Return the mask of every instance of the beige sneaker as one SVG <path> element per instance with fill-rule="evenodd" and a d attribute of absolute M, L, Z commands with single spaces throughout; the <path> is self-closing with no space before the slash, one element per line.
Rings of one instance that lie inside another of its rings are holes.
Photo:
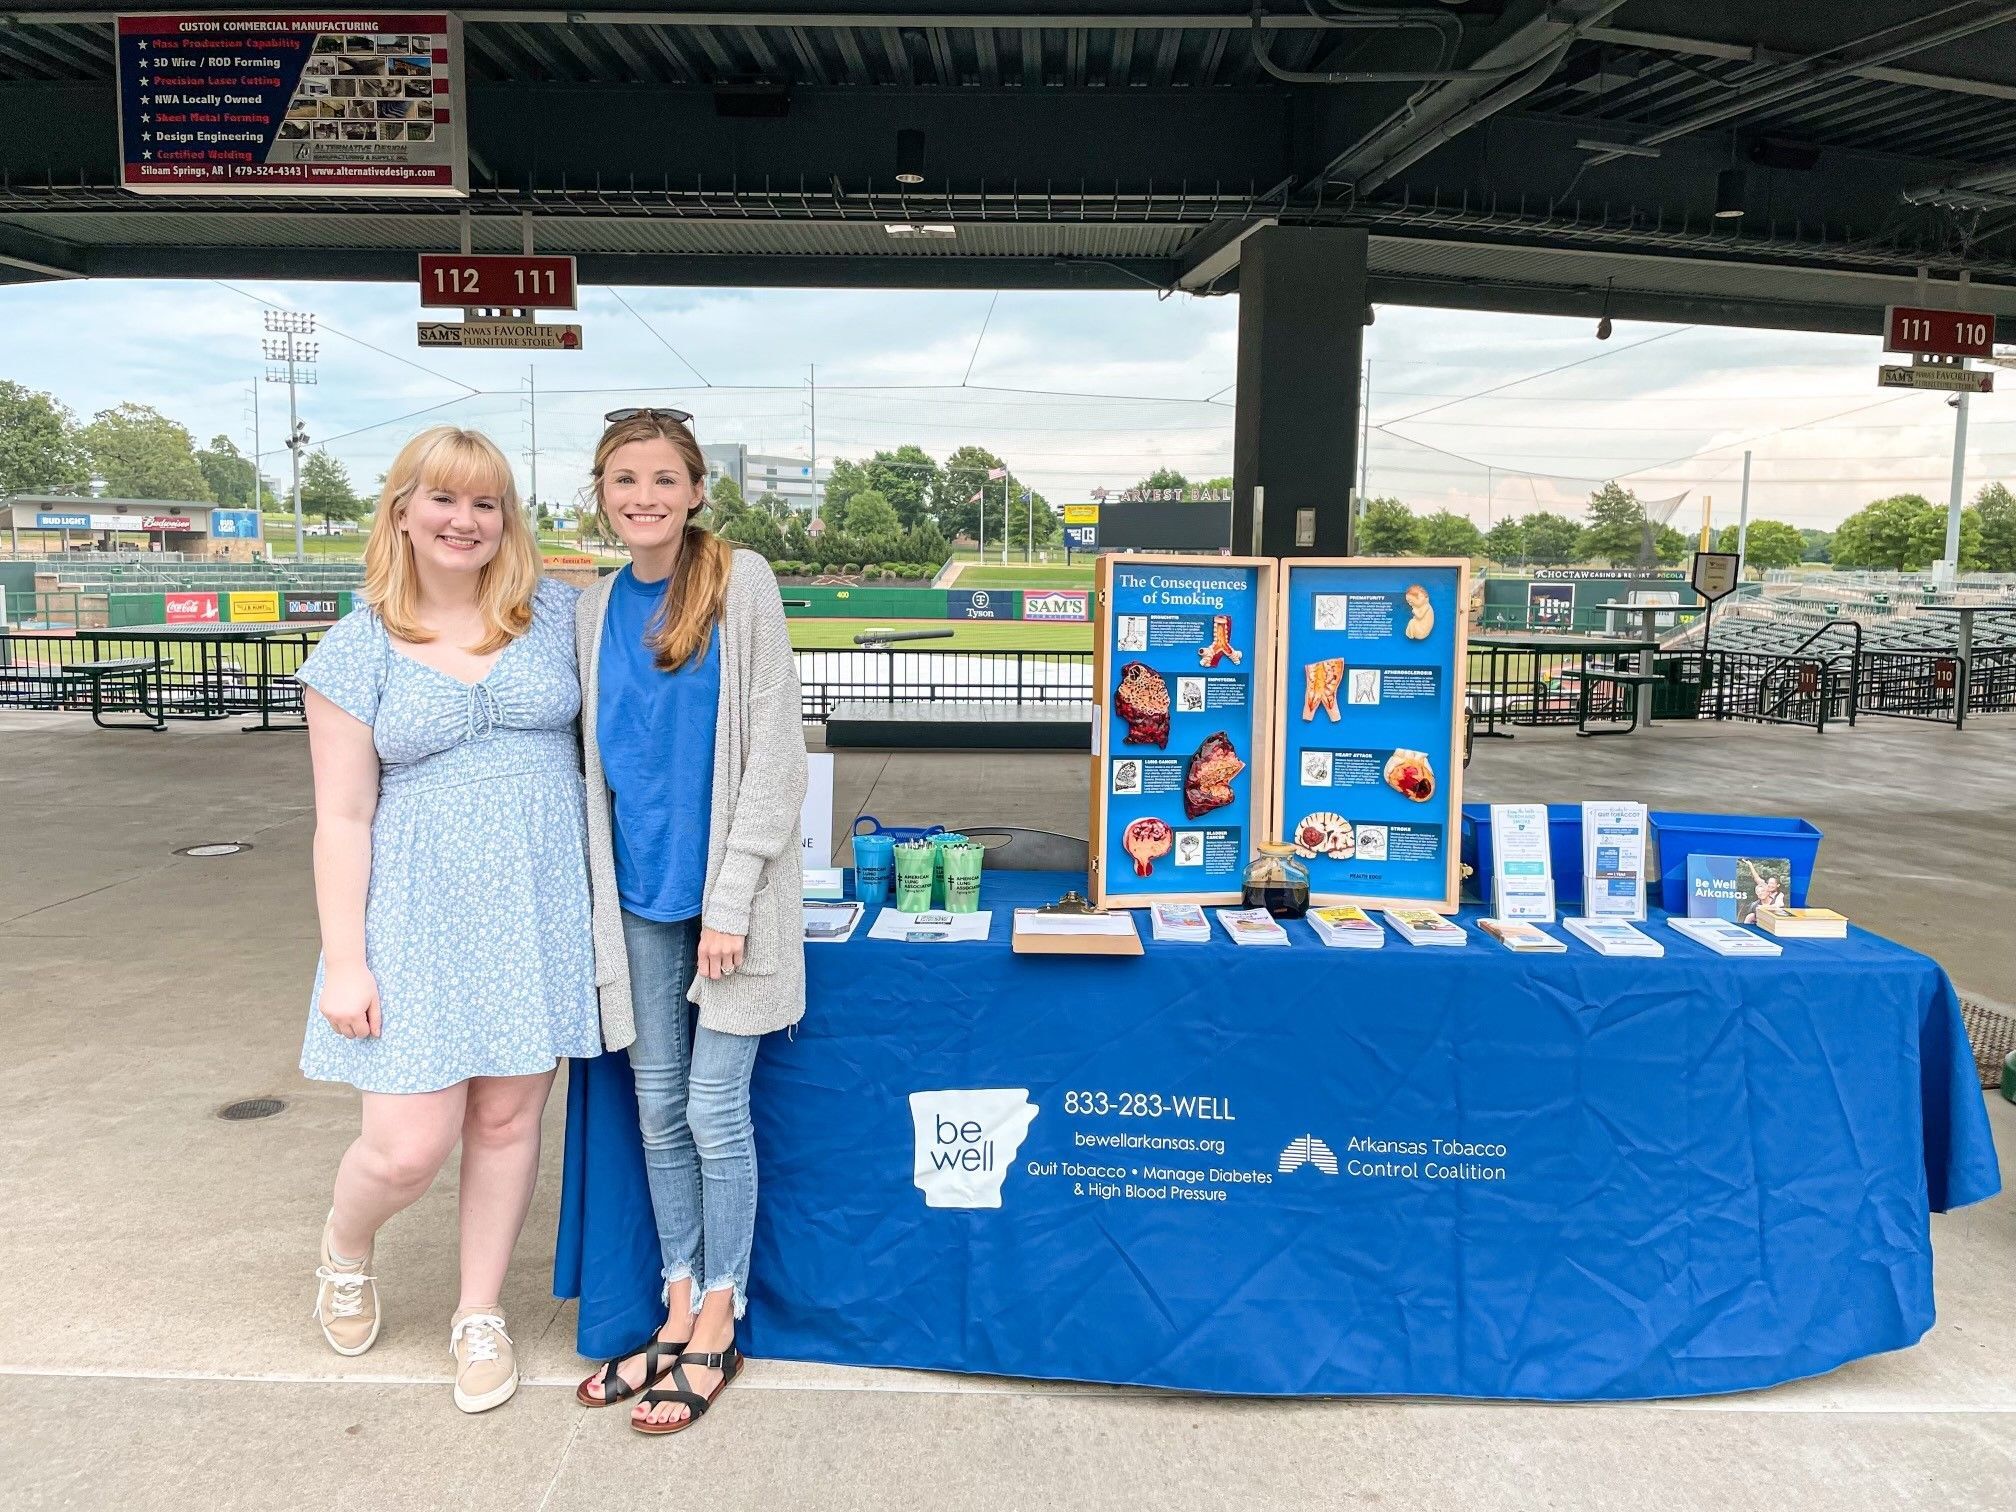
<path fill-rule="evenodd" d="M 451 1328 L 450 1350 L 458 1364 L 453 1396 L 457 1407 L 467 1413 L 478 1413 L 501 1405 L 514 1394 L 519 1384 L 514 1351 L 501 1314 L 468 1308 L 455 1314 Z"/>
<path fill-rule="evenodd" d="M 375 1278 L 367 1273 L 371 1256 L 355 1264 L 339 1264 L 331 1251 L 328 1226 L 333 1220 L 333 1208 L 323 1230 L 320 1246 L 321 1263 L 316 1270 L 317 1294 L 311 1311 L 331 1348 L 341 1355 L 355 1357 L 371 1349 L 379 1333 L 381 1316 Z"/>

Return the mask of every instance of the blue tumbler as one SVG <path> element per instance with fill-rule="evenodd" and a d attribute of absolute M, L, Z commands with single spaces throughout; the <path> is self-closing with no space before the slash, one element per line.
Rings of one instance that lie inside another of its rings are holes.
<path fill-rule="evenodd" d="M 887 833 L 855 834 L 852 841 L 855 876 L 855 892 L 857 899 L 871 910 L 888 905 L 893 882 L 894 860 L 894 838 Z"/>

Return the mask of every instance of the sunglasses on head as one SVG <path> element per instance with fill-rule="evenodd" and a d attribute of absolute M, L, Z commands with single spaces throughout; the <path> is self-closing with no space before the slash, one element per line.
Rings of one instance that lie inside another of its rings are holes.
<path fill-rule="evenodd" d="M 605 423 L 612 425 L 639 418 L 646 418 L 654 420 L 667 420 L 691 428 L 694 417 L 691 413 L 673 408 L 632 407 L 613 410 L 605 414 Z"/>

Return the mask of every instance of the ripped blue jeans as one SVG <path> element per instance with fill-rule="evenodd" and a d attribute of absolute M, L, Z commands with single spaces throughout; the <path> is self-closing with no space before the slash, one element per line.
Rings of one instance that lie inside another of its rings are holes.
<path fill-rule="evenodd" d="M 697 971 L 698 918 L 664 924 L 624 912 L 622 916 L 632 987 L 637 1040 L 629 1047 L 647 1172 L 666 1286 L 691 1279 L 692 1312 L 698 1313 L 707 1293 L 732 1289 L 734 1317 L 744 1316 L 758 1182 L 748 1093 L 760 1037 L 726 1034 L 696 1026 L 697 1010 L 685 997 Z"/>

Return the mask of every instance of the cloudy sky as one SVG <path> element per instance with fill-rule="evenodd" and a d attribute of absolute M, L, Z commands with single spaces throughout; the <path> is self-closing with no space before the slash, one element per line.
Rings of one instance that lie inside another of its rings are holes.
<path fill-rule="evenodd" d="M 820 462 L 913 441 L 941 457 L 964 441 L 990 446 L 1056 503 L 1127 485 L 1161 465 L 1199 479 L 1230 472 L 1237 301 L 1136 293 L 914 292 L 585 289 L 583 353 L 536 355 L 538 494 L 555 501 L 577 490 L 605 408 L 654 401 L 694 410 L 702 439 L 803 456 L 811 445 L 814 367 Z M 1873 498 L 1908 490 L 1946 498 L 1954 417 L 1941 396 L 1876 391 L 1876 339 L 1624 324 L 1600 344 L 1590 322 L 1383 307 L 1367 341 L 1372 380 L 1370 490 L 1487 520 L 1542 507 L 1570 509 L 1612 476 L 1694 524 L 1708 495 L 1718 523 L 1735 519 L 1744 447 L 1753 448 L 1752 515 L 1826 527 Z M 151 404 L 186 424 L 201 443 L 223 431 L 249 452 L 265 309 L 313 310 L 321 318 L 319 384 L 301 393 L 305 425 L 367 487 L 413 429 L 442 420 L 484 428 L 531 471 L 533 355 L 417 348 L 417 291 L 388 285 L 75 282 L 0 289 L 0 375 L 52 393 L 81 416 L 125 400 Z M 2016 473 L 2016 423 L 1995 395 L 1973 404 L 1966 492 Z M 284 472 L 285 389 L 264 384 L 260 396 L 268 474 Z"/>

